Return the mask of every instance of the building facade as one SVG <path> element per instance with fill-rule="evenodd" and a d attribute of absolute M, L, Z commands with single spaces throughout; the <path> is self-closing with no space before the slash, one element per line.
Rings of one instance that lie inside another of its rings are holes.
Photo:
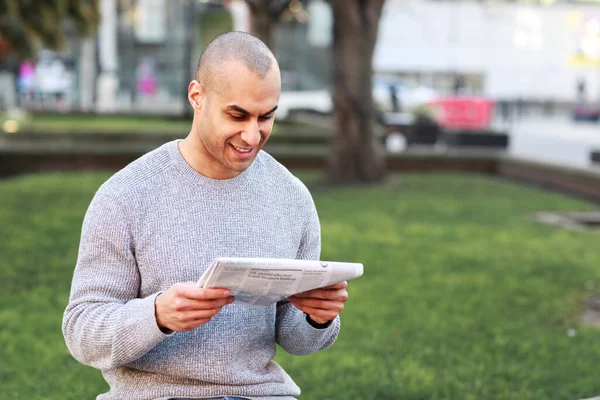
<path fill-rule="evenodd" d="M 591 101 L 598 100 L 600 92 L 600 7 L 560 3 L 550 6 L 464 1 L 449 1 L 387 0 L 382 17 L 374 63 L 375 70 L 410 76 L 443 92 L 452 92 L 458 76 L 462 80 L 467 91 L 485 95 L 495 99 L 519 99 L 539 101 L 573 102 L 577 100 L 579 86 L 583 83 Z"/>

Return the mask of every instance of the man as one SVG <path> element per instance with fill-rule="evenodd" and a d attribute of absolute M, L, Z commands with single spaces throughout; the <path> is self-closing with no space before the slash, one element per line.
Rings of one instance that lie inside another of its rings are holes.
<path fill-rule="evenodd" d="M 276 343 L 291 354 L 309 354 L 331 346 L 339 333 L 339 315 L 347 299 L 346 282 L 300 294 L 267 308 L 235 302 L 227 289 L 200 289 L 194 284 L 215 257 L 267 257 L 297 259 L 320 259 L 320 227 L 314 203 L 306 187 L 262 149 L 271 132 L 280 91 L 280 72 L 274 56 L 262 42 L 247 33 L 229 32 L 214 39 L 201 55 L 195 79 L 188 86 L 188 99 L 195 112 L 190 132 L 185 140 L 170 142 L 138 159 L 103 184 L 94 197 L 84 219 L 80 249 L 69 302 L 63 319 L 63 331 L 69 350 L 78 361 L 101 369 L 111 389 L 97 399 L 271 399 L 290 400 L 301 391 L 273 359 Z"/>

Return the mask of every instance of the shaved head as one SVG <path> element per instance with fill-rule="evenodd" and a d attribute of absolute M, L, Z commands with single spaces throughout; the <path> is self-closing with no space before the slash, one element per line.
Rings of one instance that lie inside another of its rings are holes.
<path fill-rule="evenodd" d="M 262 79 L 277 65 L 274 55 L 264 43 L 253 35 L 243 32 L 236 31 L 226 33 L 218 36 L 209 43 L 201 54 L 196 71 L 196 79 L 205 90 L 215 90 L 219 91 L 219 73 L 223 71 L 223 64 L 232 61 L 237 61 L 242 63 L 249 69 L 254 72 Z"/>

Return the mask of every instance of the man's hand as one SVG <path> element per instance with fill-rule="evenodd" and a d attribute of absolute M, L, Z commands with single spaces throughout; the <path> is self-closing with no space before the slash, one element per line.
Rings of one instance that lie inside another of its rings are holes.
<path fill-rule="evenodd" d="M 289 297 L 288 301 L 300 310 L 308 314 L 313 321 L 319 324 L 324 324 L 334 319 L 344 308 L 344 303 L 348 300 L 347 285 L 347 281 L 339 283 L 321 288 L 299 293 Z"/>
<path fill-rule="evenodd" d="M 231 304 L 234 300 L 228 289 L 214 288 L 206 289 L 198 288 L 194 282 L 188 282 L 186 283 L 176 283 L 167 290 L 156 297 L 155 302 L 155 313 L 157 324 L 161 330 L 167 329 L 173 331 L 188 331 L 208 322 L 219 312 L 224 305 Z"/>

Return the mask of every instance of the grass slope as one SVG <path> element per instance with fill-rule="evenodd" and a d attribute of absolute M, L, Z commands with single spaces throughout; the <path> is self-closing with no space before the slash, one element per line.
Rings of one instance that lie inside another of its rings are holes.
<path fill-rule="evenodd" d="M 600 277 L 599 233 L 567 231 L 534 223 L 530 216 L 536 210 L 590 210 L 594 204 L 482 176 L 440 175 L 393 175 L 386 186 L 334 188 L 314 187 L 313 192 L 322 223 L 323 239 L 322 259 L 364 262 L 366 275 L 350 283 L 350 299 L 342 316 L 342 331 L 334 347 L 312 356 L 291 356 L 279 351 L 276 358 L 303 389 L 302 399 L 382 399 L 399 400 L 436 399 L 575 399 L 600 395 L 600 383 L 594 372 L 600 358 L 600 331 L 577 324 L 586 294 L 598 293 Z M 0 181 L 0 324 L 0 346 L 3 358 L 0 368 L 1 393 L 12 399 L 90 399 L 107 388 L 98 371 L 75 363 L 64 346 L 60 328 L 62 313 L 67 301 L 83 215 L 96 188 L 110 175 L 106 173 L 32 175 Z M 311 185 L 315 183 L 315 175 L 301 175 Z"/>

